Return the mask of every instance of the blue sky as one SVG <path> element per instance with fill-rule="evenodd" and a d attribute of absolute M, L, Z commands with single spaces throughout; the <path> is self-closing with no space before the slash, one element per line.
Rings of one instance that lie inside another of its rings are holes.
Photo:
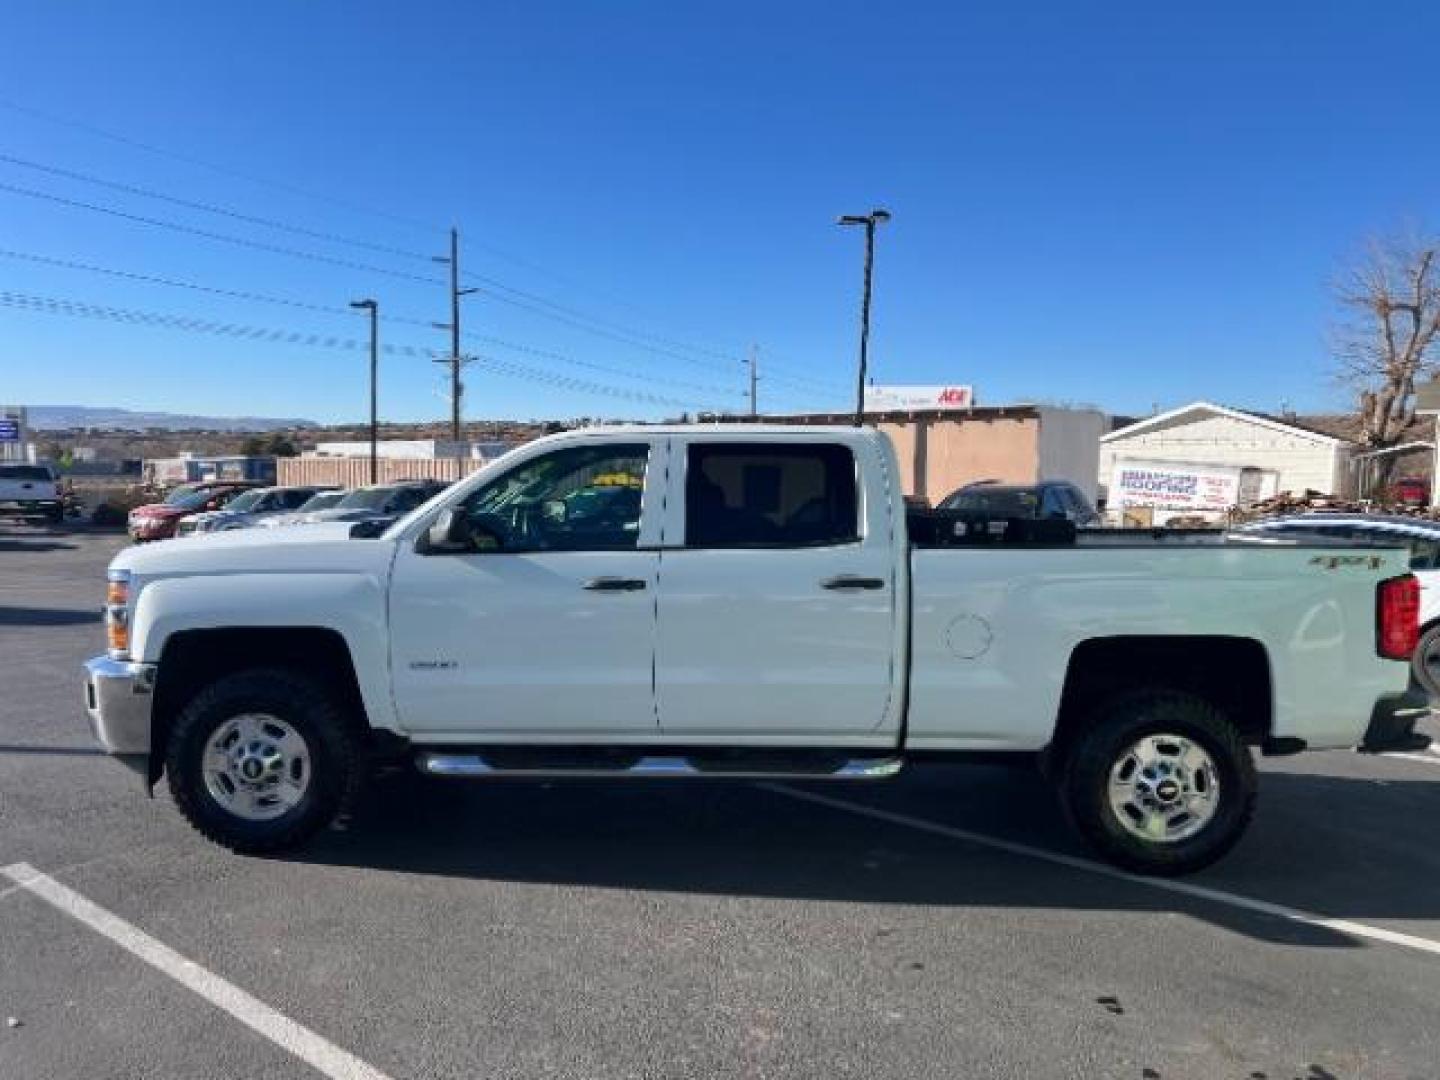
<path fill-rule="evenodd" d="M 0 59 L 0 155 L 395 249 L 383 253 L 272 229 L 0 160 L 0 184 L 425 278 L 446 270 L 412 256 L 443 251 L 450 224 L 461 227 L 464 269 L 519 293 L 488 288 L 464 301 L 466 329 L 505 342 L 470 340 L 466 346 L 502 363 L 470 370 L 466 417 L 651 416 L 742 401 L 745 349 L 760 344 L 762 408 L 844 407 L 852 391 L 861 235 L 834 227 L 834 216 L 884 205 L 895 215 L 878 240 L 872 365 L 877 382 L 972 382 L 981 403 L 1076 400 L 1126 414 L 1203 397 L 1259 408 L 1338 409 L 1347 399 L 1326 377 L 1330 282 L 1367 233 L 1436 219 L 1440 94 L 1432 57 L 1440 13 L 1427 3 L 1363 4 L 957 4 L 254 2 L 238 5 L 17 0 L 8 6 Z M 361 352 L 43 313 L 0 303 L 0 397 L 14 402 L 360 419 L 367 405 Z M 0 190 L 0 250 L 329 307 L 373 294 L 387 316 L 444 320 L 445 287 L 237 246 Z M 246 300 L 5 257 L 0 257 L 0 292 L 306 335 L 363 340 L 362 317 Z M 396 420 L 447 415 L 442 368 L 419 355 L 383 358 L 382 415 Z M 386 322 L 384 341 L 444 349 L 443 332 Z"/>

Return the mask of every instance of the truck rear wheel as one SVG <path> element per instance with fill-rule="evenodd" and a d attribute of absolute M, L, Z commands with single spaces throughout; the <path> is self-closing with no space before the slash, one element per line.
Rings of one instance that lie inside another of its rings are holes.
<path fill-rule="evenodd" d="M 1196 871 L 1222 857 L 1240 840 L 1253 815 L 1257 792 L 1257 777 L 1249 748 L 1223 713 L 1207 701 L 1184 693 L 1158 692 L 1121 698 L 1101 708 L 1071 743 L 1059 781 L 1066 812 L 1082 837 L 1108 860 L 1136 873 L 1178 875 Z"/>
<path fill-rule="evenodd" d="M 176 718 L 167 747 L 166 768 L 171 795 L 190 824 L 204 836 L 237 852 L 259 854 L 295 848 L 351 807 L 363 778 L 365 763 L 362 745 L 335 698 L 324 685 L 296 671 L 281 668 L 250 669 L 221 677 L 200 691 Z"/>
<path fill-rule="evenodd" d="M 1440 699 L 1440 622 L 1425 629 L 1420 638 L 1412 658 L 1412 669 L 1415 679 L 1431 699 Z"/>

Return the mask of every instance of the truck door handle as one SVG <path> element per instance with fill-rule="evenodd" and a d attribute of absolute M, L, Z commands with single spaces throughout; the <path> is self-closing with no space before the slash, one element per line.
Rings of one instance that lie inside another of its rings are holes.
<path fill-rule="evenodd" d="M 884 588 L 885 584 L 882 578 L 866 577 L 850 574 L 840 574 L 822 581 L 821 586 L 828 590 L 878 590 Z"/>
<path fill-rule="evenodd" d="M 646 581 L 642 579 L 637 579 L 617 577 L 602 577 L 591 578 L 583 584 L 584 589 L 591 591 L 607 591 L 611 592 L 632 591 L 638 591 L 646 589 Z"/>

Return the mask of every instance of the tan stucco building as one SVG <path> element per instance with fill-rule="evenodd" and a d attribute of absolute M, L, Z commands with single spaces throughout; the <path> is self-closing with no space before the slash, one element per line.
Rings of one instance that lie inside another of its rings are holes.
<path fill-rule="evenodd" d="M 1030 484 L 1042 480 L 1067 480 L 1077 485 L 1093 503 L 1097 494 L 1100 438 L 1108 429 L 1108 418 L 1098 410 L 1016 405 L 950 410 L 913 410 L 865 413 L 865 422 L 888 435 L 897 452 L 906 495 L 935 503 L 965 484 L 981 480 Z M 844 425 L 853 422 L 853 413 L 758 417 L 759 422 Z M 751 419 L 746 417 L 725 417 L 726 421 Z"/>

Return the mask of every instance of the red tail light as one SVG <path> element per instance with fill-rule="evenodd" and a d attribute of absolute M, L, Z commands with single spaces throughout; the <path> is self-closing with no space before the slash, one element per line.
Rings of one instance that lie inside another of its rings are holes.
<path fill-rule="evenodd" d="M 1412 574 L 1381 581 L 1378 587 L 1377 598 L 1376 649 L 1381 657 L 1398 660 L 1409 660 L 1416 647 L 1419 635 L 1419 609 L 1420 589 L 1418 581 Z"/>

